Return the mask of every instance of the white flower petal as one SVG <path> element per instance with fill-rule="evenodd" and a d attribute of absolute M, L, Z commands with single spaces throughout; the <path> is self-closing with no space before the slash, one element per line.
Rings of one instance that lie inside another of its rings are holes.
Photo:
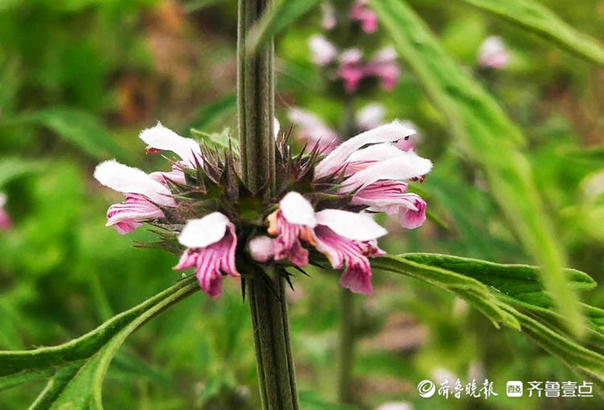
<path fill-rule="evenodd" d="M 0 192 L 0 208 L 4 207 L 7 201 L 7 197 L 6 194 Z"/>
<path fill-rule="evenodd" d="M 321 161 L 317 165 L 315 169 L 315 178 L 321 178 L 326 176 L 333 172 L 342 166 L 350 155 L 357 150 L 368 144 L 374 144 L 388 142 L 395 142 L 407 136 L 413 135 L 416 131 L 408 127 L 398 121 L 395 121 L 362 133 L 348 140 L 341 144 Z"/>
<path fill-rule="evenodd" d="M 315 214 L 316 218 L 317 224 L 327 226 L 339 235 L 351 240 L 366 241 L 378 238 L 387 234 L 387 230 L 378 224 L 368 215 L 335 209 L 326 209 Z"/>
<path fill-rule="evenodd" d="M 396 157 L 375 163 L 349 177 L 344 183 L 341 192 L 349 192 L 368 185 L 379 180 L 406 180 L 423 176 L 427 174 L 432 168 L 432 162 L 419 156 L 413 151 L 401 151 L 401 154 Z"/>
<path fill-rule="evenodd" d="M 185 138 L 177 134 L 173 131 L 165 127 L 159 121 L 156 126 L 143 130 L 138 137 L 145 142 L 148 147 L 160 150 L 166 150 L 174 152 L 184 161 L 188 163 L 191 167 L 195 167 L 195 155 L 200 162 L 201 160 L 201 150 L 198 142 L 190 138 Z"/>
<path fill-rule="evenodd" d="M 358 162 L 373 161 L 373 162 L 385 160 L 401 156 L 403 151 L 402 151 L 392 143 L 382 143 L 380 144 L 375 144 L 363 149 L 357 150 L 350 155 L 347 160 L 348 163 Z"/>
<path fill-rule="evenodd" d="M 315 214 L 311 203 L 300 194 L 292 191 L 285 195 L 279 204 L 280 208 L 284 217 L 289 223 L 303 225 L 310 227 L 314 227 L 316 224 Z"/>
<path fill-rule="evenodd" d="M 169 189 L 141 170 L 121 164 L 114 160 L 110 160 L 101 163 L 95 168 L 94 176 L 101 184 L 119 192 L 128 193 L 140 194 L 144 195 L 157 204 L 167 206 L 176 206 Z"/>
<path fill-rule="evenodd" d="M 230 222 L 228 218 L 223 214 L 219 212 L 213 212 L 200 219 L 196 219 L 188 220 L 178 238 L 179 243 L 189 248 L 201 248 L 206 247 L 219 241 L 224 237 L 227 227 Z"/>

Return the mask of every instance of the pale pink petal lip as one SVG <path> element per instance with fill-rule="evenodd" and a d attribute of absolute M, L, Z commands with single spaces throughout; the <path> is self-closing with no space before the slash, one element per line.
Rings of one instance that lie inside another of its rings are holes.
<path fill-rule="evenodd" d="M 274 258 L 275 252 L 274 240 L 266 235 L 261 235 L 263 236 L 258 236 L 251 239 L 248 245 L 249 251 L 253 259 L 259 262 L 266 262 Z"/>
<path fill-rule="evenodd" d="M 192 219 L 187 222 L 178 238 L 179 243 L 189 248 L 199 248 L 206 247 L 221 240 L 225 235 L 226 230 L 230 220 L 223 214 L 219 212 L 214 212 L 199 219 Z"/>
<path fill-rule="evenodd" d="M 315 171 L 315 179 L 322 178 L 329 175 L 342 167 L 350 155 L 357 150 L 368 144 L 375 144 L 389 142 L 395 142 L 408 136 L 415 134 L 415 130 L 397 121 L 386 124 L 362 133 L 344 142 L 317 164 Z"/>
<path fill-rule="evenodd" d="M 176 205 L 169 189 L 141 170 L 121 164 L 114 160 L 110 160 L 101 163 L 97 166 L 94 172 L 94 176 L 101 184 L 119 192 L 126 193 L 131 193 L 144 195 L 152 201 L 159 205 L 172 207 Z"/>
<path fill-rule="evenodd" d="M 337 55 L 337 50 L 335 46 L 327 40 L 324 36 L 318 35 L 314 35 L 309 38 L 309 46 L 311 50 L 313 61 L 316 65 L 322 66 L 326 65 L 332 62 L 336 59 Z"/>
<path fill-rule="evenodd" d="M 138 137 L 147 144 L 148 148 L 171 151 L 175 153 L 192 168 L 197 162 L 201 161 L 201 150 L 199 144 L 194 139 L 182 137 L 164 126 L 159 121 L 156 126 L 143 130 Z"/>
<path fill-rule="evenodd" d="M 386 235 L 387 231 L 373 220 L 370 216 L 364 214 L 335 209 L 326 209 L 316 213 L 317 225 L 325 225 L 339 235 L 349 240 L 364 241 L 372 240 Z"/>

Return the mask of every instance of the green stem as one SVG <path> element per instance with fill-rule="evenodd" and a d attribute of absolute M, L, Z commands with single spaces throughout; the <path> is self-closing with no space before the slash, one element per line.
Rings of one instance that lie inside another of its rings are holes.
<path fill-rule="evenodd" d="M 263 410 L 288 410 L 299 409 L 294 365 L 289 334 L 289 328 L 284 278 L 277 271 L 267 277 L 268 284 L 257 274 L 254 279 L 247 281 L 247 288 L 250 306 L 256 353 L 257 369 Z"/>
<path fill-rule="evenodd" d="M 275 148 L 273 131 L 274 99 L 273 44 L 272 39 L 255 55 L 248 56 L 245 49 L 246 41 L 250 29 L 266 9 L 271 7 L 271 0 L 238 0 L 238 120 L 242 177 L 251 191 L 256 193 L 266 188 L 273 194 L 275 190 Z M 267 273 L 257 270 L 252 278 L 246 280 L 247 295 L 249 300 L 261 401 L 263 410 L 299 410 L 293 357 L 291 347 L 283 273 L 277 270 Z"/>
<path fill-rule="evenodd" d="M 274 190 L 275 175 L 275 150 L 273 130 L 274 112 L 274 96 L 273 43 L 272 38 L 256 55 L 248 56 L 246 52 L 246 40 L 250 29 L 259 18 L 264 10 L 271 6 L 272 0 L 238 0 L 238 74 L 237 78 L 238 102 L 238 121 L 241 156 L 242 177 L 252 192 L 257 192 L 262 188 L 267 186 Z"/>
<path fill-rule="evenodd" d="M 337 375 L 338 391 L 338 403 L 352 403 L 353 399 L 351 386 L 352 378 L 352 370 L 354 362 L 354 357 L 356 340 L 355 329 L 355 295 L 347 289 L 340 288 L 340 317 L 338 347 L 338 371 Z"/>

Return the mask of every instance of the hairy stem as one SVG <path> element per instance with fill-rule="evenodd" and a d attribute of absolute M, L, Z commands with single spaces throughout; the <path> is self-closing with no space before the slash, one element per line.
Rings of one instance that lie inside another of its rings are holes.
<path fill-rule="evenodd" d="M 275 148 L 273 131 L 274 99 L 273 45 L 272 39 L 253 56 L 247 55 L 245 47 L 249 30 L 267 8 L 271 7 L 271 0 L 238 0 L 238 117 L 239 137 L 242 162 L 241 174 L 252 193 L 266 188 L 274 194 L 275 186 Z M 299 410 L 293 358 L 291 348 L 283 272 L 276 270 L 266 273 L 257 269 L 252 278 L 245 280 L 251 314 L 260 393 L 263 410 Z"/>
<path fill-rule="evenodd" d="M 239 136 L 242 161 L 242 177 L 252 192 L 257 192 L 262 188 L 267 186 L 274 190 L 275 172 L 275 151 L 273 130 L 274 108 L 274 95 L 273 44 L 272 39 L 253 56 L 247 55 L 245 48 L 249 30 L 262 14 L 271 4 L 272 0 L 238 0 L 238 59 L 237 64 L 238 118 Z"/>
<path fill-rule="evenodd" d="M 355 346 L 356 342 L 355 325 L 355 295 L 345 288 L 340 288 L 340 301 L 339 305 L 340 311 L 340 317 L 337 360 L 338 360 L 337 384 L 338 403 L 352 403 L 353 399 L 351 386 L 352 378 L 352 370 L 354 362 Z"/>

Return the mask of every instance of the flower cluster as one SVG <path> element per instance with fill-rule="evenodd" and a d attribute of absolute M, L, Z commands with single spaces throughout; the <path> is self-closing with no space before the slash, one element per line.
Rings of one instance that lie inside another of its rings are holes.
<path fill-rule="evenodd" d="M 341 82 L 344 90 L 348 95 L 364 89 L 372 89 L 376 79 L 380 82 L 382 89 L 389 91 L 394 89 L 400 75 L 400 69 L 397 63 L 397 55 L 392 47 L 386 47 L 371 55 L 366 58 L 362 50 L 355 47 L 362 42 L 361 39 L 376 32 L 378 28 L 377 16 L 374 11 L 370 9 L 367 0 L 357 0 L 350 3 L 338 4 L 338 10 L 329 2 L 323 3 L 323 20 L 322 25 L 332 39 L 341 45 L 343 37 L 344 46 L 339 49 L 323 35 L 313 35 L 309 40 L 309 45 L 313 61 L 322 69 L 324 76 L 334 82 Z M 349 30 L 351 25 L 347 23 L 338 25 L 338 17 L 347 19 L 352 22 L 352 32 L 340 33 L 338 29 Z M 355 33 L 354 26 L 358 24 L 361 30 Z M 346 47 L 346 44 L 355 44 L 353 48 Z M 355 38 L 351 39 L 351 33 Z"/>
<path fill-rule="evenodd" d="M 397 55 L 393 47 L 386 47 L 379 50 L 370 58 L 366 60 L 362 51 L 357 48 L 351 48 L 340 51 L 322 35 L 314 35 L 309 40 L 309 46 L 311 50 L 313 62 L 324 69 L 328 78 L 342 80 L 346 93 L 353 93 L 358 91 L 363 81 L 367 80 L 369 82 L 373 79 L 379 79 L 383 89 L 387 91 L 394 90 L 401 72 L 397 62 Z"/>
<path fill-rule="evenodd" d="M 399 122 L 393 122 L 366 131 L 339 145 L 326 156 L 317 145 L 294 156 L 288 142 L 289 136 L 282 133 L 276 139 L 277 191 L 250 192 L 238 175 L 238 153 L 233 149 L 223 152 L 178 135 L 160 124 L 141 133 L 140 137 L 147 145 L 147 153 L 170 151 L 178 156 L 170 171 L 149 173 L 110 160 L 97 165 L 94 176 L 102 184 L 124 194 L 124 201 L 110 206 L 107 212 L 107 224 L 122 234 L 131 232 L 144 223 L 152 225 L 160 238 L 158 245 L 182 253 L 175 270 L 194 269 L 201 288 L 212 298 L 221 295 L 223 279 L 227 276 L 240 277 L 238 266 L 275 264 L 302 268 L 310 263 L 322 265 L 323 255 L 334 269 L 344 269 L 340 284 L 354 292 L 367 294 L 372 292 L 370 258 L 385 254 L 377 245 L 377 240 L 388 232 L 373 220 L 371 214 L 383 212 L 397 217 L 402 226 L 409 228 L 420 226 L 425 219 L 426 202 L 416 194 L 408 192 L 409 181 L 421 181 L 431 169 L 432 163 L 405 146 L 415 131 Z"/>

